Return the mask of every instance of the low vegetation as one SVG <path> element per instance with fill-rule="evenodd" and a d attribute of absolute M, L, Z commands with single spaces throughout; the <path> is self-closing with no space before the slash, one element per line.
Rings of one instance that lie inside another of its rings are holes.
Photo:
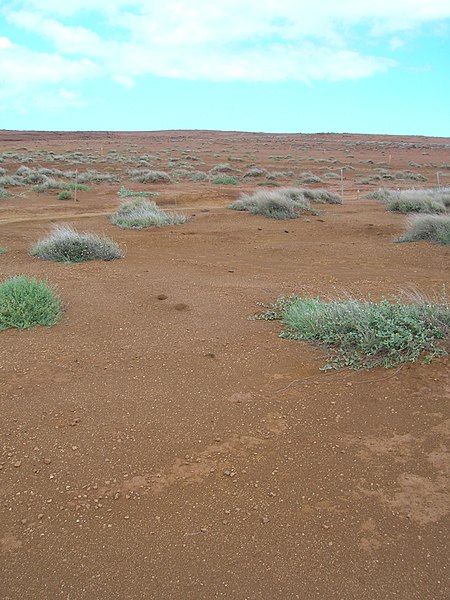
<path fill-rule="evenodd" d="M 106 237 L 102 237 L 94 233 L 79 232 L 67 225 L 59 225 L 54 228 L 49 236 L 37 242 L 30 250 L 30 254 L 41 259 L 51 261 L 71 263 L 76 263 L 94 260 L 102 260 L 107 261 L 115 259 L 122 258 L 124 254 L 118 245 L 113 241 Z"/>
<path fill-rule="evenodd" d="M 142 191 L 136 191 L 130 190 L 123 186 L 122 186 L 118 193 L 119 196 L 122 197 L 128 198 L 133 197 L 145 197 L 156 196 L 160 195 L 156 192 Z"/>
<path fill-rule="evenodd" d="M 445 245 L 450 245 L 450 215 L 412 215 L 409 219 L 406 231 L 402 237 L 397 240 L 400 242 L 412 242 L 422 240 L 426 240 Z"/>
<path fill-rule="evenodd" d="M 233 185 L 237 185 L 239 182 L 235 177 L 231 176 L 230 176 L 225 175 L 214 178 L 211 182 L 212 184 Z"/>
<path fill-rule="evenodd" d="M 142 183 L 171 183 L 172 179 L 167 173 L 163 171 L 151 170 L 129 170 L 128 173 L 130 180 L 135 181 Z"/>
<path fill-rule="evenodd" d="M 167 212 L 158 207 L 155 202 L 139 198 L 137 199 L 123 202 L 115 213 L 111 218 L 111 222 L 118 227 L 130 229 L 140 229 L 150 227 L 161 227 L 186 223 L 189 219 L 184 215 L 173 212 Z"/>
<path fill-rule="evenodd" d="M 253 214 L 261 214 L 267 217 L 277 219 L 285 219 L 296 218 L 303 214 L 318 214 L 311 206 L 310 202 L 337 204 L 343 202 L 339 195 L 322 189 L 318 190 L 313 190 L 302 188 L 287 188 L 281 188 L 276 191 L 269 191 L 261 190 L 251 195 L 247 194 L 243 195 L 230 206 L 233 210 L 243 211 L 247 211 Z"/>
<path fill-rule="evenodd" d="M 12 277 L 0 283 L 0 330 L 11 328 L 26 329 L 38 325 L 50 326 L 59 322 L 62 312 L 61 301 L 54 288 L 44 282 L 21 275 Z"/>
<path fill-rule="evenodd" d="M 411 213 L 417 213 L 434 214 L 445 213 L 450 206 L 450 191 L 442 190 L 425 189 L 419 190 L 390 190 L 383 187 L 378 190 L 367 195 L 370 198 L 383 201 L 387 210 L 404 214 Z"/>
<path fill-rule="evenodd" d="M 58 199 L 61 200 L 68 200 L 72 199 L 72 194 L 67 190 L 62 190 L 58 195 Z"/>
<path fill-rule="evenodd" d="M 302 298 L 295 296 L 279 299 L 275 304 L 265 307 L 269 310 L 254 318 L 268 320 L 280 320 L 285 328 L 281 335 L 286 338 L 312 342 L 329 349 L 328 362 L 323 369 L 350 367 L 354 369 L 371 368 L 378 366 L 395 367 L 403 363 L 417 360 L 425 353 L 425 362 L 446 353 L 444 345 L 448 345 L 450 328 L 450 307 L 445 297 L 438 301 L 431 302 L 417 294 L 409 298 L 382 299 L 379 304 L 370 300 L 360 301 L 350 298 L 325 302 L 317 298 Z"/>

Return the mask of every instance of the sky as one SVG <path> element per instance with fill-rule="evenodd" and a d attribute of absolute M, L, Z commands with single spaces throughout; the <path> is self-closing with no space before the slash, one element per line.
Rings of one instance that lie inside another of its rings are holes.
<path fill-rule="evenodd" d="M 450 136 L 450 0 L 166 0 L 0 0 L 0 129 L 41 130 L 152 130 L 185 129 L 305 133 L 322 132 Z"/>

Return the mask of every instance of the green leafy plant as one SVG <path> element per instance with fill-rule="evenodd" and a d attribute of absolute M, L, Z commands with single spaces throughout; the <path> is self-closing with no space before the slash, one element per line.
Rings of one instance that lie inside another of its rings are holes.
<path fill-rule="evenodd" d="M 89 191 L 90 189 L 90 187 L 84 184 L 80 183 L 68 183 L 67 185 L 68 189 L 76 191 Z"/>
<path fill-rule="evenodd" d="M 8 249 L 7 251 L 7 248 L 4 247 L 0 247 L 0 255 L 7 253 Z"/>
<path fill-rule="evenodd" d="M 61 191 L 58 195 L 58 199 L 61 200 L 68 200 L 72 199 L 72 194 L 67 190 L 63 190 L 65 191 Z"/>
<path fill-rule="evenodd" d="M 99 236 L 93 233 L 79 232 L 67 225 L 59 225 L 54 227 L 50 235 L 43 239 L 38 241 L 30 250 L 30 254 L 41 259 L 59 262 L 76 263 L 94 260 L 102 260 L 107 261 L 124 257 L 123 252 L 117 244 L 108 238 Z"/>
<path fill-rule="evenodd" d="M 190 219 L 184 215 L 173 212 L 167 212 L 158 207 L 155 202 L 138 198 L 134 200 L 122 202 L 116 213 L 111 216 L 111 222 L 118 227 L 130 229 L 140 229 L 150 227 L 160 227 L 185 223 Z"/>
<path fill-rule="evenodd" d="M 36 325 L 50 326 L 56 324 L 61 318 L 62 312 L 61 301 L 54 288 L 46 283 L 21 275 L 9 278 L 0 284 L 0 331 L 10 328 L 27 329 Z"/>
<path fill-rule="evenodd" d="M 254 318 L 268 320 L 279 319 L 285 328 L 280 336 L 291 339 L 313 342 L 327 348 L 329 352 L 327 364 L 323 369 L 350 367 L 354 369 L 371 368 L 378 366 L 394 367 L 406 362 L 415 362 L 426 351 L 426 362 L 435 357 L 446 353 L 444 346 L 448 343 L 450 327 L 450 309 L 444 294 L 438 302 L 430 302 L 418 294 L 407 298 L 408 302 L 403 302 L 404 298 L 382 299 L 378 304 L 370 300 L 360 301 L 350 298 L 325 302 L 317 298 L 302 298 L 295 296 L 280 299 L 274 304 L 267 306 L 266 312 Z"/>
<path fill-rule="evenodd" d="M 237 185 L 239 182 L 236 178 L 231 176 L 230 176 L 225 175 L 214 178 L 211 182 L 212 184 L 233 185 Z"/>

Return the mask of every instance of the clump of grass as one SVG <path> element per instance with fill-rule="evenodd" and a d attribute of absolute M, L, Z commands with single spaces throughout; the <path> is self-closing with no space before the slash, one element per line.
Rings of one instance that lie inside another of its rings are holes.
<path fill-rule="evenodd" d="M 211 183 L 213 184 L 232 185 L 237 185 L 239 182 L 236 178 L 232 176 L 223 175 L 212 179 Z"/>
<path fill-rule="evenodd" d="M 126 201 L 122 203 L 114 215 L 111 216 L 111 222 L 118 227 L 129 229 L 140 229 L 150 227 L 160 227 L 185 223 L 190 219 L 182 214 L 167 212 L 158 207 L 155 202 L 137 198 L 131 201 Z"/>
<path fill-rule="evenodd" d="M 412 215 L 409 219 L 407 229 L 403 236 L 396 241 L 401 242 L 412 242 L 422 240 L 427 240 L 444 245 L 450 245 L 450 216 L 444 215 Z"/>
<path fill-rule="evenodd" d="M 261 177 L 267 175 L 267 170 L 261 168 L 256 167 L 249 169 L 243 176 L 243 178 L 254 178 Z"/>
<path fill-rule="evenodd" d="M 211 168 L 210 173 L 212 175 L 223 173 L 235 172 L 234 171 L 236 170 L 228 163 L 220 163 Z"/>
<path fill-rule="evenodd" d="M 142 183 L 171 183 L 172 179 L 166 172 L 154 170 L 129 170 L 128 173 L 130 179 Z"/>
<path fill-rule="evenodd" d="M 61 200 L 68 200 L 72 199 L 72 194 L 67 190 L 62 190 L 58 195 L 58 199 Z"/>
<path fill-rule="evenodd" d="M 83 232 L 79 232 L 67 225 L 59 225 L 54 227 L 50 235 L 43 239 L 38 241 L 30 250 L 30 254 L 44 260 L 71 263 L 76 263 L 94 260 L 103 260 L 107 261 L 124 257 L 123 252 L 115 242 L 106 237 L 102 237 L 93 233 Z"/>
<path fill-rule="evenodd" d="M 312 202 L 319 203 L 338 204 L 342 204 L 342 198 L 336 193 L 323 189 L 301 189 L 302 192 L 305 198 L 306 198 Z"/>
<path fill-rule="evenodd" d="M 47 177 L 44 182 L 34 187 L 34 190 L 39 193 L 44 193 L 50 190 L 63 190 L 67 189 L 67 183 L 51 178 Z"/>
<path fill-rule="evenodd" d="M 0 187 L 0 199 L 10 198 L 14 195 L 6 189 L 2 187 Z"/>
<path fill-rule="evenodd" d="M 54 288 L 41 281 L 21 275 L 12 277 L 0 283 L 0 330 L 11 328 L 26 329 L 38 325 L 50 326 L 59 322 L 62 312 L 61 301 Z"/>
<path fill-rule="evenodd" d="M 403 190 L 396 192 L 388 192 L 384 199 L 385 205 L 387 210 L 393 212 L 398 212 L 403 214 L 412 213 L 425 213 L 430 214 L 446 212 L 446 207 L 440 198 L 434 194 L 431 190 Z"/>
<path fill-rule="evenodd" d="M 4 247 L 0 247 L 0 255 L 7 253 L 8 249 L 7 251 L 7 248 Z"/>
<path fill-rule="evenodd" d="M 80 183 L 68 183 L 67 186 L 68 189 L 76 191 L 89 191 L 90 189 L 90 187 L 84 184 Z"/>
<path fill-rule="evenodd" d="M 311 184 L 316 183 L 323 183 L 322 179 L 318 176 L 309 172 L 305 172 L 301 174 L 300 173 L 300 178 L 303 183 L 307 183 Z"/>
<path fill-rule="evenodd" d="M 262 215 L 269 218 L 280 220 L 297 218 L 303 214 L 318 214 L 311 206 L 309 202 L 301 193 L 296 193 L 295 187 L 270 191 L 262 190 L 251 195 L 245 194 L 229 206 L 231 209 L 239 211 L 247 211 L 253 214 Z"/>
<path fill-rule="evenodd" d="M 122 186 L 118 193 L 119 197 L 145 197 L 156 196 L 160 195 L 156 192 L 142 191 L 136 191 L 130 190 Z"/>
<path fill-rule="evenodd" d="M 327 363 L 323 369 L 350 367 L 354 369 L 371 368 L 378 366 L 395 367 L 403 363 L 417 361 L 425 351 L 425 363 L 435 357 L 446 353 L 444 346 L 448 343 L 450 328 L 450 307 L 444 295 L 440 301 L 430 302 L 417 294 L 404 302 L 404 298 L 382 299 L 379 304 L 370 300 L 360 301 L 350 298 L 326 302 L 316 298 L 302 298 L 295 296 L 288 298 L 281 298 L 276 304 L 268 306 L 268 311 L 254 318 L 269 320 L 279 319 L 286 329 L 280 335 L 286 338 L 316 343 L 327 348 L 329 352 Z"/>

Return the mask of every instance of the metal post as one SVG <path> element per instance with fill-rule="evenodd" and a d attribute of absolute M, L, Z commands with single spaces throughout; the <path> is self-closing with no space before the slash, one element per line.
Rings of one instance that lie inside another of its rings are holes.
<path fill-rule="evenodd" d="M 76 168 L 75 177 L 75 185 L 74 196 L 75 202 L 78 202 L 77 196 L 78 180 L 78 171 Z"/>
<path fill-rule="evenodd" d="M 344 193 L 344 189 L 343 174 L 343 168 L 340 169 L 341 173 L 341 195 L 343 198 Z"/>

